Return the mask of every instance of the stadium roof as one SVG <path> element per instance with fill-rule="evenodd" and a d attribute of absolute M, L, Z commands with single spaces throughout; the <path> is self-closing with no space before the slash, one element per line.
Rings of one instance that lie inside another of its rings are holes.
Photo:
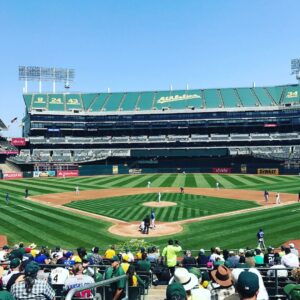
<path fill-rule="evenodd" d="M 243 107 L 247 108 L 254 107 L 268 107 L 280 105 L 287 105 L 291 103 L 300 103 L 300 85 L 286 85 L 284 86 L 241 88 L 200 89 L 188 90 L 162 91 L 132 92 L 104 93 L 66 93 L 52 94 L 54 93 L 38 94 L 32 93 L 23 95 L 26 106 L 28 111 L 36 110 L 56 112 L 68 112 L 76 110 L 78 112 L 113 112 L 122 111 L 130 112 L 143 111 L 172 110 L 180 110 L 189 108 L 194 109 L 203 109 L 232 108 Z"/>
<path fill-rule="evenodd" d="M 0 130 L 7 130 L 7 128 L 3 121 L 0 119 Z"/>

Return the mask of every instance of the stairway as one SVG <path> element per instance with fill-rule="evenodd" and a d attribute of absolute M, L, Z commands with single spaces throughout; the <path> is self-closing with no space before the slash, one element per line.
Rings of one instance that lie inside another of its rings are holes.
<path fill-rule="evenodd" d="M 163 285 L 153 286 L 153 284 L 149 290 L 148 295 L 146 295 L 145 300 L 164 300 L 166 297 L 166 291 L 167 285 Z"/>
<path fill-rule="evenodd" d="M 3 164 L 0 164 L 0 171 L 1 169 L 3 173 L 18 172 L 20 172 L 20 168 L 13 164 L 9 162 L 7 162 Z"/>

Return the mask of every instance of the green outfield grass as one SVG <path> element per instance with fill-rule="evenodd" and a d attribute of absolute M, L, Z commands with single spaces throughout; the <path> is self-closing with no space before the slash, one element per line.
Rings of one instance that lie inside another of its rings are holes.
<path fill-rule="evenodd" d="M 24 199 L 24 189 L 28 188 L 31 196 L 40 194 L 57 193 L 68 191 L 75 191 L 75 186 L 79 186 L 81 190 L 127 187 L 146 187 L 149 180 L 152 187 L 209 187 L 214 188 L 217 180 L 222 188 L 264 190 L 292 193 L 297 194 L 300 190 L 300 181 L 298 176 L 268 176 L 213 174 L 146 174 L 144 175 L 131 175 L 67 178 L 28 179 L 9 181 L 0 181 L 0 234 L 8 235 L 9 243 L 13 244 L 21 241 L 25 242 L 34 242 L 39 245 L 53 246 L 58 245 L 75 248 L 79 246 L 91 247 L 97 245 L 103 249 L 112 243 L 117 243 L 127 239 L 112 235 L 106 231 L 112 225 L 107 222 L 93 219 L 73 213 L 32 202 Z M 149 239 L 155 244 L 162 245 L 171 237 L 179 239 L 184 247 L 193 249 L 206 248 L 217 245 L 223 248 L 236 248 L 248 246 L 255 246 L 256 240 L 255 234 L 260 227 L 264 228 L 266 236 L 266 243 L 271 245 L 276 246 L 289 239 L 300 239 L 300 233 L 299 229 L 300 223 L 300 204 L 295 204 L 282 207 L 276 207 L 266 210 L 212 220 L 186 224 L 183 232 L 175 235 Z M 5 205 L 5 195 L 7 191 L 10 195 L 10 205 Z M 181 218 L 185 218 L 183 211 L 189 210 L 182 210 Z M 181 216 L 178 212 L 177 219 Z M 125 213 L 122 218 L 127 218 Z M 238 203 L 235 199 L 233 203 Z M 217 201 L 208 199 L 212 202 Z"/>
<path fill-rule="evenodd" d="M 169 222 L 188 219 L 216 214 L 250 208 L 259 206 L 257 203 L 250 201 L 217 198 L 197 195 L 173 193 L 163 193 L 160 201 L 169 201 L 174 202 L 178 205 L 167 207 L 155 208 L 156 219 L 160 221 Z M 140 221 L 144 219 L 146 215 L 151 212 L 151 208 L 143 205 L 143 203 L 151 201 L 157 201 L 157 194 L 149 193 L 151 194 L 141 194 L 92 200 L 82 201 L 73 201 L 65 205 L 77 209 L 126 221 Z"/>

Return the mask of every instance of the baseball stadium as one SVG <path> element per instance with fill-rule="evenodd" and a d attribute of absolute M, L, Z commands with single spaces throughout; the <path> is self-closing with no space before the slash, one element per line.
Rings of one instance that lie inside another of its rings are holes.
<path fill-rule="evenodd" d="M 224 249 L 255 248 L 257 244 L 256 233 L 260 227 L 264 229 L 266 244 L 275 247 L 300 240 L 299 225 L 300 206 L 299 202 L 300 128 L 300 85 L 284 85 L 280 86 L 134 92 L 102 93 L 23 93 L 26 114 L 23 120 L 23 138 L 1 138 L 0 193 L 1 203 L 0 218 L 0 231 L 5 242 L 11 245 L 21 242 L 53 247 L 60 245 L 65 248 L 75 249 L 79 246 L 90 248 L 96 245 L 105 250 L 110 245 L 132 245 L 141 239 L 145 245 L 154 245 L 162 248 L 170 238 L 178 240 L 184 249 L 209 249 L 215 245 Z M 139 231 L 139 224 L 151 211 L 155 211 L 155 229 L 151 227 L 148 234 Z M 1 130 L 7 130 L 5 124 L 0 121 Z M 264 191 L 269 192 L 269 198 L 265 200 Z"/>

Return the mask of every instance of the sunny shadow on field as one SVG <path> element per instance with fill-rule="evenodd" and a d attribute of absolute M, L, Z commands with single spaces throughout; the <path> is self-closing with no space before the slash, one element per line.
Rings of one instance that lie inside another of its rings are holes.
<path fill-rule="evenodd" d="M 171 193 L 165 193 L 161 195 L 161 201 L 166 201 L 175 202 L 177 206 L 154 208 L 156 215 L 156 219 L 160 221 L 169 222 L 189 219 L 197 217 L 205 216 L 245 209 L 259 206 L 255 201 L 245 201 L 233 199 L 227 199 L 212 197 L 198 195 Z M 154 193 L 149 194 L 143 194 L 97 199 L 82 201 L 74 201 L 64 205 L 66 206 L 93 213 L 106 216 L 113 218 L 130 222 L 131 221 L 141 221 L 145 216 L 151 212 L 151 207 L 142 206 L 143 203 L 148 202 L 158 201 L 158 194 Z"/>

